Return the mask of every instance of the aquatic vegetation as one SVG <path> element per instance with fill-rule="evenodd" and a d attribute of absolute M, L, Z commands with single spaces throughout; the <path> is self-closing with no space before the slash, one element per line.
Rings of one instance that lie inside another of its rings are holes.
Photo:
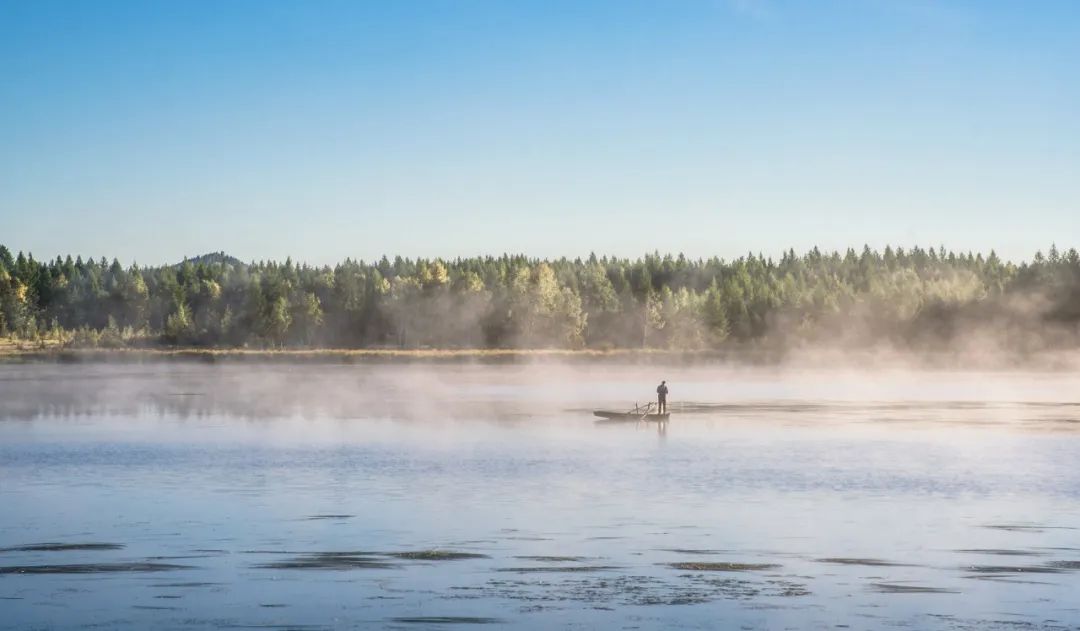
<path fill-rule="evenodd" d="M 1007 556 L 1042 556 L 1047 553 L 1030 550 L 999 549 L 960 549 L 955 552 L 962 553 Z"/>
<path fill-rule="evenodd" d="M 1080 570 L 1080 560 L 1062 560 L 1060 561 L 1052 561 L 1047 564 L 1051 567 L 1067 570 Z"/>
<path fill-rule="evenodd" d="M 777 569 L 782 566 L 778 564 L 762 563 L 709 562 L 698 562 L 678 562 L 665 564 L 670 568 L 679 570 L 696 571 L 737 572 L 748 571 L 760 571 Z"/>
<path fill-rule="evenodd" d="M 901 567 L 910 565 L 907 564 L 892 562 L 879 559 L 867 558 L 818 558 L 816 562 L 846 565 L 875 566 L 889 567 L 894 566 Z"/>
<path fill-rule="evenodd" d="M 396 566 L 393 564 L 375 557 L 371 553 L 353 552 L 317 552 L 302 555 L 279 561 L 256 564 L 254 567 L 262 569 L 333 570 L 371 569 L 388 569 Z"/>
<path fill-rule="evenodd" d="M 96 563 L 49 565 L 7 566 L 0 566 L 0 574 L 74 574 L 159 572 L 186 569 L 190 570 L 191 566 L 160 563 L 140 562 L 130 563 Z"/>
<path fill-rule="evenodd" d="M 810 593 L 803 584 L 785 580 L 757 580 L 700 574 L 668 578 L 638 575 L 573 576 L 545 577 L 536 579 L 500 580 L 493 579 L 480 586 L 463 586 L 453 588 L 453 599 L 504 599 L 527 603 L 536 608 L 538 603 L 581 603 L 596 609 L 608 609 L 616 605 L 640 605 L 665 606 L 702 604 L 718 600 L 747 600 L 764 596 L 787 597 L 804 596 Z"/>
<path fill-rule="evenodd" d="M 1045 531 L 1046 526 L 1030 525 L 1006 524 L 985 524 L 983 528 L 1013 532 L 1020 532 L 1041 533 Z"/>
<path fill-rule="evenodd" d="M 991 574 L 1032 573 L 1050 574 L 1063 572 L 1067 570 L 1059 567 L 1047 566 L 1008 566 L 986 565 L 973 565 L 960 568 L 965 571 L 978 573 Z"/>
<path fill-rule="evenodd" d="M 1047 581 L 1039 581 L 1015 578 L 1015 574 L 974 574 L 962 576 L 964 579 L 975 580 L 996 583 L 1020 584 L 1033 585 L 1051 585 L 1054 583 Z"/>
<path fill-rule="evenodd" d="M 124 548 L 122 544 L 106 543 L 36 543 L 10 547 L 0 548 L 0 553 L 7 552 L 20 552 L 43 551 L 51 552 L 70 551 L 92 551 L 119 550 Z"/>
<path fill-rule="evenodd" d="M 439 561 L 489 558 L 487 555 L 478 553 L 438 550 L 421 550 L 419 551 L 387 552 L 382 554 L 389 557 L 407 560 L 418 560 Z"/>
<path fill-rule="evenodd" d="M 720 577 L 700 574 L 686 577 L 693 585 L 707 586 L 715 590 L 715 594 L 728 599 L 747 599 L 763 596 L 796 597 L 810 595 L 810 591 L 804 584 L 784 579 L 771 579 L 763 581 L 753 581 L 740 578 Z"/>
<path fill-rule="evenodd" d="M 952 589 L 945 588 L 906 584 L 886 583 L 873 583 L 870 587 L 872 591 L 881 593 L 898 594 L 918 594 L 916 593 L 953 594 L 960 592 Z"/>
<path fill-rule="evenodd" d="M 605 571 L 619 569 L 617 566 L 611 566 L 593 565 L 591 566 L 543 566 L 519 567 L 497 568 L 496 571 L 514 573 L 535 573 L 558 572 L 592 572 Z"/>
<path fill-rule="evenodd" d="M 410 616 L 408 617 L 396 617 L 391 619 L 392 622 L 407 624 L 423 624 L 427 625 L 434 624 L 438 625 L 453 624 L 500 624 L 505 621 L 497 618 L 464 616 Z"/>

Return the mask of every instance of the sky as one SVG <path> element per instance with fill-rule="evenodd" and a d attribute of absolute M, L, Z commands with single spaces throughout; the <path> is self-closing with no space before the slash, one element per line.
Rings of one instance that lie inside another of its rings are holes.
<path fill-rule="evenodd" d="M 71 253 L 155 265 L 221 249 L 244 260 L 292 258 L 316 264 L 391 256 L 454 257 L 512 252 L 541 257 L 670 253 L 733 258 L 749 252 L 921 245 L 996 252 L 1013 260 L 1028 259 L 1039 249 L 1080 245 L 1080 2 L 969 0 L 621 0 L 169 1 L 0 0 L 0 244 L 42 258 Z"/>

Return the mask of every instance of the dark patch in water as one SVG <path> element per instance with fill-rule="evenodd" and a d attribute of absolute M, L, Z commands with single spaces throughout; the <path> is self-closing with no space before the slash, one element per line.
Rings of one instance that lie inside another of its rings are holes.
<path fill-rule="evenodd" d="M 986 575 L 966 575 L 962 578 L 973 580 L 979 580 L 991 582 L 1018 584 L 1049 585 L 1054 583 L 1043 581 L 1022 580 L 1010 577 L 1013 575 L 984 574 Z"/>
<path fill-rule="evenodd" d="M 583 561 L 586 557 L 568 556 L 516 556 L 512 558 L 518 559 L 545 562 L 578 562 Z"/>
<path fill-rule="evenodd" d="M 771 570 L 780 568 L 780 564 L 735 563 L 731 562 L 678 562 L 665 564 L 670 568 L 674 569 L 690 571 L 724 571 L 729 572 L 752 571 Z"/>
<path fill-rule="evenodd" d="M 811 593 L 805 585 L 791 581 L 785 580 L 771 580 L 766 582 L 779 591 L 774 594 L 768 594 L 786 597 L 794 597 L 811 595 Z"/>
<path fill-rule="evenodd" d="M 330 631 L 331 627 L 323 625 L 305 624 L 249 624 L 227 623 L 219 622 L 215 626 L 221 629 L 261 629 L 266 630 L 273 629 L 285 631 L 299 631 L 303 630 L 316 631 Z"/>
<path fill-rule="evenodd" d="M 1074 560 L 1065 560 L 1061 561 L 1052 561 L 1046 565 L 1048 566 L 1065 570 L 1080 570 L 1080 561 Z"/>
<path fill-rule="evenodd" d="M 923 593 L 950 594 L 959 593 L 959 591 L 945 588 L 914 585 L 887 583 L 872 583 L 871 590 L 881 593 L 896 594 L 910 594 Z"/>
<path fill-rule="evenodd" d="M 993 525 L 985 525 L 984 528 L 1014 532 L 1025 532 L 1040 533 L 1044 531 L 1040 528 L 1031 526 Z"/>
<path fill-rule="evenodd" d="M 879 559 L 867 558 L 820 558 L 815 561 L 822 563 L 849 565 L 883 567 L 904 567 L 909 564 L 896 563 Z"/>
<path fill-rule="evenodd" d="M 151 584 L 150 587 L 159 588 L 183 588 L 206 587 L 217 586 L 222 585 L 222 583 L 208 582 L 178 582 L 176 583 L 161 583 Z"/>
<path fill-rule="evenodd" d="M 425 560 L 436 561 L 491 558 L 486 555 L 477 553 L 437 550 L 423 550 L 419 551 L 389 552 L 384 555 L 386 556 L 406 560 Z"/>
<path fill-rule="evenodd" d="M 320 552 L 307 554 L 280 561 L 257 564 L 253 567 L 264 569 L 332 570 L 373 569 L 388 569 L 396 566 L 386 561 L 372 558 L 371 553 L 353 552 Z"/>
<path fill-rule="evenodd" d="M 1047 566 L 1003 566 L 981 565 L 973 565 L 960 568 L 965 571 L 983 574 L 1003 574 L 1026 573 L 1039 573 L 1048 574 L 1061 573 L 1067 570 L 1062 568 Z"/>
<path fill-rule="evenodd" d="M 738 600 L 749 600 L 761 596 L 797 597 L 811 594 L 805 585 L 785 580 L 770 580 L 763 583 L 734 578 L 703 575 L 691 575 L 687 577 L 696 588 L 707 588 L 711 590 L 697 595 L 696 602 L 708 602 L 719 597 Z M 682 603 L 668 603 L 672 604 L 684 604 Z M 686 604 L 695 604 L 691 602 Z"/>
<path fill-rule="evenodd" d="M 189 569 L 193 566 L 143 562 L 141 563 L 115 563 L 93 564 L 44 565 L 24 566 L 0 566 L 0 574 L 84 574 L 107 573 L 119 573 L 130 572 L 134 573 L 149 572 L 158 572 L 185 569 Z"/>
<path fill-rule="evenodd" d="M 355 517 L 355 515 L 343 514 L 319 514 L 306 517 L 305 520 L 340 520 L 349 519 Z"/>
<path fill-rule="evenodd" d="M 804 585 L 780 579 L 764 581 L 706 574 L 682 575 L 674 580 L 654 576 L 626 575 L 610 575 L 601 577 L 568 575 L 558 578 L 547 576 L 541 579 L 530 580 L 526 578 L 502 580 L 491 579 L 483 586 L 453 587 L 453 599 L 507 599 L 527 603 L 532 607 L 552 608 L 552 604 L 574 602 L 602 608 L 618 605 L 686 605 L 706 603 L 720 599 L 747 600 L 762 596 L 801 596 L 809 594 Z"/>
<path fill-rule="evenodd" d="M 262 608 L 284 608 L 289 606 L 285 604 L 273 603 L 269 603 L 267 604 L 260 604 L 259 606 Z"/>
<path fill-rule="evenodd" d="M 416 616 L 414 617 L 398 617 L 390 619 L 394 622 L 406 624 L 500 624 L 505 621 L 495 618 L 463 616 Z"/>
<path fill-rule="evenodd" d="M 495 570 L 499 572 L 520 573 L 568 572 L 593 572 L 620 569 L 615 566 L 542 566 L 540 567 L 522 567 L 500 568 Z"/>
<path fill-rule="evenodd" d="M 1029 550 L 999 549 L 960 549 L 954 551 L 959 553 L 982 554 L 1004 556 L 1043 556 L 1045 553 Z"/>
<path fill-rule="evenodd" d="M 142 610 L 169 611 L 175 611 L 180 609 L 177 607 L 159 606 L 141 605 L 133 605 L 132 608 Z"/>
<path fill-rule="evenodd" d="M 714 555 L 731 553 L 726 550 L 702 549 L 685 549 L 675 548 L 673 549 L 660 549 L 658 551 L 692 555 Z"/>
<path fill-rule="evenodd" d="M 0 552 L 24 552 L 41 551 L 45 552 L 60 551 L 92 551 L 115 550 L 123 549 L 124 545 L 111 543 L 37 543 L 4 548 L 0 548 Z"/>
<path fill-rule="evenodd" d="M 1074 530 L 1077 528 L 1065 526 L 1026 525 L 1014 524 L 990 524 L 982 526 L 986 528 L 1014 532 L 1021 532 L 1040 533 L 1046 530 Z"/>

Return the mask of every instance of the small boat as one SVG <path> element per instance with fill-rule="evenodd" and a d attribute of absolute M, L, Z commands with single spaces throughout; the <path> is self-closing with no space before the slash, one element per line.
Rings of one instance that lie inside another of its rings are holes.
<path fill-rule="evenodd" d="M 653 402 L 645 405 L 636 405 L 631 409 L 626 411 L 594 410 L 594 415 L 603 419 L 614 421 L 643 421 L 666 422 L 669 418 L 670 414 L 666 412 L 665 413 L 653 412 L 655 408 Z"/>
<path fill-rule="evenodd" d="M 671 413 L 640 413 L 602 410 L 595 410 L 594 415 L 603 419 L 615 421 L 646 421 L 663 422 L 669 419 Z"/>

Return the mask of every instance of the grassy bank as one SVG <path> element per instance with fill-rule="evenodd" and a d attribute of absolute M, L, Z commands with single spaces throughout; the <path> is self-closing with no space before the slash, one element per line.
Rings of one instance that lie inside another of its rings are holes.
<path fill-rule="evenodd" d="M 147 346 L 111 348 L 76 348 L 49 341 L 32 343 L 0 338 L 0 363 L 41 362 L 72 363 L 125 362 L 129 363 L 187 361 L 211 363 L 357 363 L 449 363 L 508 364 L 546 363 L 613 363 L 676 366 L 690 365 L 773 366 L 807 369 L 921 369 L 1006 371 L 1011 370 L 1080 372 L 1080 350 L 1068 350 L 1021 353 L 984 350 L 921 352 L 899 350 L 895 348 L 856 349 L 816 347 L 779 348 L 749 347 L 696 351 L 653 349 L 570 350 L 564 349 L 276 349 Z"/>
<path fill-rule="evenodd" d="M 74 348 L 53 344 L 42 344 L 0 339 L 0 360 L 17 361 L 57 361 L 66 362 L 188 360 L 212 362 L 223 361 L 316 362 L 341 363 L 380 362 L 480 362 L 585 361 L 609 360 L 632 361 L 722 361 L 730 354 L 716 351 L 674 351 L 651 349 L 583 350 L 551 349 L 256 349 L 187 347 Z M 762 361 L 769 361 L 764 353 L 753 353 Z M 752 360 L 750 356 L 740 353 L 740 361 Z"/>

